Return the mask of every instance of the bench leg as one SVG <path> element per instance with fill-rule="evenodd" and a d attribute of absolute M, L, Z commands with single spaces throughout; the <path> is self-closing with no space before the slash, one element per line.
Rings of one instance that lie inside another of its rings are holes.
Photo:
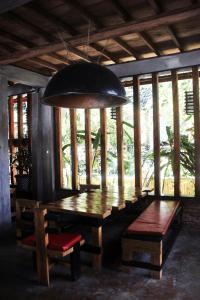
<path fill-rule="evenodd" d="M 131 261 L 133 258 L 132 251 L 131 247 L 128 247 L 128 243 L 126 242 L 122 242 L 122 260 L 125 261 Z"/>
<path fill-rule="evenodd" d="M 80 245 L 79 243 L 77 244 L 73 247 L 74 251 L 70 254 L 70 262 L 71 272 L 71 276 L 72 280 L 76 280 L 80 277 L 81 273 L 81 269 L 80 252 Z"/>
<path fill-rule="evenodd" d="M 151 256 L 151 263 L 156 266 L 160 266 L 161 268 L 162 264 L 162 256 L 163 258 L 162 251 L 162 240 L 159 244 L 159 249 L 157 253 L 152 253 Z M 151 274 L 152 278 L 157 279 L 161 279 L 162 277 L 162 269 L 159 271 L 151 271 Z"/>

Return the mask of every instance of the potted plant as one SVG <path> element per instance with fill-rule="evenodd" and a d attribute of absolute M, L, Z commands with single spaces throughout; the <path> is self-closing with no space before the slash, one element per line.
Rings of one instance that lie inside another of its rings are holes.
<path fill-rule="evenodd" d="M 31 190 L 30 185 L 31 187 L 31 174 L 32 160 L 30 151 L 25 148 L 21 148 L 21 146 L 16 153 L 12 155 L 11 164 L 12 169 L 13 167 L 16 168 L 17 172 L 16 178 L 17 190 L 21 192 L 21 191 L 25 192 L 29 192 Z"/>

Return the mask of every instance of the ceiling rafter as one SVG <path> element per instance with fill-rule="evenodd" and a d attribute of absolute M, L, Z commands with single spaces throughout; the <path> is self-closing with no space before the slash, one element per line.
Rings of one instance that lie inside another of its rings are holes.
<path fill-rule="evenodd" d="M 66 24 L 56 17 L 50 13 L 49 12 L 45 12 L 45 10 L 41 9 L 41 6 L 39 6 L 39 9 L 34 8 L 32 4 L 30 10 L 33 10 L 40 15 L 45 18 L 52 22 L 57 30 L 62 26 L 62 29 L 67 30 L 67 31 L 70 35 L 71 36 L 73 32 L 73 36 L 74 35 L 79 33 L 69 25 L 67 24 Z M 84 53 L 72 46 L 68 50 L 72 53 L 85 61 L 92 61 L 92 59 L 91 59 L 84 54 L 86 53 Z M 42 32 L 42 36 L 44 37 L 50 42 L 52 41 L 52 37 L 49 41 L 49 35 L 41 30 Z M 57 40 L 59 37 L 59 32 L 56 36 Z M 65 48 L 65 45 L 63 40 L 63 48 Z M 32 25 L 31 26 L 34 30 L 35 26 Z M 37 26 L 36 28 L 37 32 L 39 30 Z M 18 15 L 14 17 L 18 18 Z M 66 46 L 68 47 L 67 44 Z M 55 36 L 55 34 L 53 35 Z"/>
<path fill-rule="evenodd" d="M 44 10 L 42 6 L 37 4 L 37 5 L 33 3 L 29 6 L 35 11 L 46 17 L 48 20 L 50 22 L 54 24 L 54 26 L 59 26 L 58 28 L 59 31 L 59 27 L 63 30 L 66 31 L 72 36 L 80 34 L 81 33 L 74 28 L 74 27 L 63 21 L 48 11 Z M 107 55 L 104 50 L 104 52 L 102 52 L 102 50 L 100 46 L 94 43 L 91 45 L 90 46 L 96 50 L 108 59 L 114 61 L 112 62 L 116 62 L 112 56 L 112 54 L 107 51 Z M 82 56 L 80 50 L 76 51 L 76 49 L 72 49 L 72 46 L 70 52 L 71 52 L 78 56 L 82 59 L 86 61 L 92 61 L 92 59 L 91 59 L 83 53 L 82 52 Z M 76 6 L 75 7 L 78 9 Z M 79 53 L 78 55 L 76 54 Z M 98 47 L 98 51 L 97 49 Z"/>
<path fill-rule="evenodd" d="M 180 42 L 172 26 L 166 26 L 166 29 L 169 34 L 177 47 L 178 47 L 180 51 L 184 51 Z M 160 13 L 164 12 L 162 7 L 161 6 L 157 1 L 158 0 L 148 0 L 148 2 L 153 9 L 156 14 L 160 14 Z"/>
<path fill-rule="evenodd" d="M 4 15 L 2 15 L 2 17 L 13 21 L 17 24 L 22 26 L 22 27 L 26 28 L 32 32 L 36 34 L 40 37 L 42 37 L 45 41 L 46 42 L 53 42 L 54 40 L 54 38 L 41 28 L 37 27 L 39 26 L 34 25 L 23 18 L 17 14 L 12 12 L 9 12 Z"/>
<path fill-rule="evenodd" d="M 89 23 L 89 22 L 97 29 L 101 29 L 104 27 L 102 23 L 94 17 L 81 5 L 75 0 L 65 0 L 65 3 L 73 9 L 80 13 L 81 16 Z M 139 58 L 138 57 L 137 51 L 136 53 L 132 47 L 131 47 L 124 41 L 119 37 L 117 39 L 115 38 L 112 39 L 127 53 L 131 56 Z M 111 57 L 111 54 L 110 55 Z"/>
<path fill-rule="evenodd" d="M 182 22 L 192 18 L 198 18 L 200 15 L 200 3 L 189 7 L 178 9 L 172 11 L 149 17 L 144 20 L 129 22 L 125 24 L 121 24 L 117 26 L 111 26 L 107 28 L 91 33 L 90 38 L 90 42 L 96 42 L 120 36 L 127 34 L 131 34 L 134 32 L 139 32 L 159 27 L 160 26 L 164 26 Z M 1 56 L 0 60 L 0 64 L 9 64 L 21 61 L 26 59 L 43 55 L 48 53 L 57 52 L 63 49 L 63 43 L 59 42 L 54 42 L 47 45 L 40 46 L 33 49 L 23 50 L 17 51 L 9 56 Z M 72 46 L 76 47 L 84 44 L 87 37 L 87 33 L 81 35 L 70 38 L 67 42 Z"/>
<path fill-rule="evenodd" d="M 124 8 L 118 0 L 110 0 L 113 6 L 117 12 L 122 18 L 124 21 L 125 22 L 133 21 L 134 19 L 130 13 Z M 152 51 L 158 56 L 160 55 L 160 53 L 156 48 L 156 47 L 147 33 L 143 32 L 139 32 L 138 35 L 149 48 Z"/>
<path fill-rule="evenodd" d="M 51 63 L 46 61 L 39 58 L 31 58 L 33 59 L 29 59 L 28 61 L 34 64 L 36 64 L 40 66 L 45 67 L 54 71 L 58 71 L 59 69 L 57 66 Z"/>

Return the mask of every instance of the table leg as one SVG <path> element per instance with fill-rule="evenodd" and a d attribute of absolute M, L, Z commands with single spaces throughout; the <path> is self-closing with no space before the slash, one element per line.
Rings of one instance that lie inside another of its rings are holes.
<path fill-rule="evenodd" d="M 100 271 L 102 266 L 102 226 L 98 227 L 92 227 L 92 238 L 93 246 L 101 248 L 100 249 L 100 253 L 98 254 L 93 254 L 93 268 Z"/>

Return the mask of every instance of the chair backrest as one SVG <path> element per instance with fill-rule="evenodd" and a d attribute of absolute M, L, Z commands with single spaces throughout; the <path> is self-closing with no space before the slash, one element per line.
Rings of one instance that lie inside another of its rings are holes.
<path fill-rule="evenodd" d="M 88 191 L 93 191 L 97 189 L 99 189 L 102 187 L 100 185 L 96 184 L 80 184 L 80 190 L 81 192 Z"/>
<path fill-rule="evenodd" d="M 32 213 L 33 214 L 33 218 L 32 223 L 34 227 L 34 209 L 38 207 L 39 207 L 40 202 L 35 200 L 25 199 L 16 199 L 16 236 L 18 241 L 20 241 L 23 237 L 23 229 L 25 225 L 26 222 L 22 219 L 22 214 L 26 212 Z"/>

